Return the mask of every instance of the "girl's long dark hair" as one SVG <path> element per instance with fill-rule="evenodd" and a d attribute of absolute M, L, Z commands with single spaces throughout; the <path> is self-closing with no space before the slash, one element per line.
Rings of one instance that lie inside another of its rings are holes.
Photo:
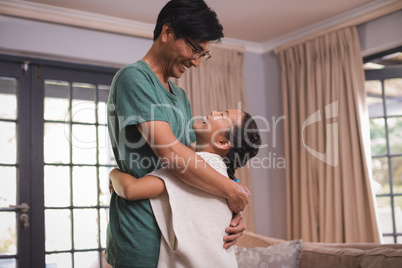
<path fill-rule="evenodd" d="M 258 128 L 256 123 L 249 113 L 242 111 L 243 116 L 241 121 L 239 125 L 235 125 L 231 130 L 227 132 L 227 137 L 231 143 L 231 147 L 229 151 L 225 157 L 224 156 L 224 161 L 227 166 L 227 171 L 230 179 L 235 180 L 235 170 L 240 167 L 242 167 L 246 164 L 248 160 L 257 155 L 261 141 Z"/>

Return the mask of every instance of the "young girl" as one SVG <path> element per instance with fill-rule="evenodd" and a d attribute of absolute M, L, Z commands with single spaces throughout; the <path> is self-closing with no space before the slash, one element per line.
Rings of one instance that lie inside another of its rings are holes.
<path fill-rule="evenodd" d="M 200 190 L 184 183 L 165 168 L 161 168 L 140 179 L 136 179 L 132 176 L 115 169 L 111 171 L 110 176 L 115 192 L 120 196 L 128 200 L 150 199 L 152 208 L 157 222 L 162 234 L 161 244 L 158 267 L 238 267 L 233 248 L 224 249 L 222 239 L 225 228 L 229 225 L 232 218 L 232 213 L 225 199 Z M 196 152 L 212 167 L 222 174 L 234 180 L 235 169 L 244 166 L 248 160 L 258 154 L 258 148 L 261 143 L 256 123 L 249 114 L 240 110 L 232 109 L 222 112 L 213 112 L 203 120 L 194 123 L 193 127 L 196 137 Z M 202 221 L 198 216 L 202 214 Z M 199 168 L 203 168 L 201 162 Z"/>

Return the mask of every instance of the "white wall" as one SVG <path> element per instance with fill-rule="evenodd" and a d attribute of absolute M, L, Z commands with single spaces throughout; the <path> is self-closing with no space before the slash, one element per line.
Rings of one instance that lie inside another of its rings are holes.
<path fill-rule="evenodd" d="M 279 63 L 277 57 L 272 52 L 263 55 L 251 53 L 246 53 L 245 58 L 244 74 L 246 89 L 247 107 L 249 112 L 255 116 L 261 116 L 262 119 L 256 121 L 261 131 L 262 142 L 267 147 L 261 148 L 257 158 L 262 160 L 260 165 L 257 164 L 252 170 L 253 196 L 255 219 L 255 231 L 260 234 L 278 238 L 286 238 L 285 170 L 283 165 L 284 159 L 283 134 L 282 105 L 280 84 Z"/>
<path fill-rule="evenodd" d="M 24 54 L 51 56 L 58 58 L 68 58 L 82 60 L 92 62 L 98 62 L 107 64 L 111 66 L 123 66 L 129 63 L 136 61 L 144 56 L 152 44 L 152 40 L 90 30 L 42 22 L 9 17 L 0 15 L 0 50 L 6 51 L 8 50 L 25 52 Z"/>

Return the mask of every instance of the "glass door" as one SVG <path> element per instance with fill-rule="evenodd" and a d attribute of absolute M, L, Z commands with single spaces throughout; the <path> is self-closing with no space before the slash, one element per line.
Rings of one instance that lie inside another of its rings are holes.
<path fill-rule="evenodd" d="M 110 169 L 114 167 L 115 163 L 107 131 L 106 108 L 110 85 L 115 69 L 70 64 L 30 59 L 28 63 L 11 57 L 0 56 L 0 257 L 0 267 L 45 267 L 49 268 L 66 267 L 105 267 L 103 252 L 105 247 L 109 205 L 108 176 Z"/>

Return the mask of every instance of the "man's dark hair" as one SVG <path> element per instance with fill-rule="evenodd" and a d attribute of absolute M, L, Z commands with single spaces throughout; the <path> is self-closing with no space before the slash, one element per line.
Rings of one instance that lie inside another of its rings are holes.
<path fill-rule="evenodd" d="M 163 7 L 158 16 L 154 32 L 154 41 L 158 38 L 162 30 L 163 24 L 170 23 L 174 31 L 176 40 L 178 38 L 185 37 L 203 42 L 208 41 L 219 41 L 223 36 L 223 28 L 219 21 L 215 12 L 210 8 L 207 5 L 203 0 L 171 0 Z"/>

